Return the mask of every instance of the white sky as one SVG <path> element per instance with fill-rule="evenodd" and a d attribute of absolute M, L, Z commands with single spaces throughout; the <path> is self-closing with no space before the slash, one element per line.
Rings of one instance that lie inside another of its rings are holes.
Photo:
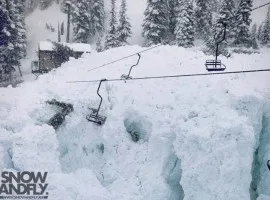
<path fill-rule="evenodd" d="M 252 12 L 252 17 L 253 21 L 252 23 L 256 22 L 257 24 L 258 22 L 258 25 L 265 20 L 267 12 L 269 6 L 266 6 L 266 7 L 256 10 Z M 256 7 L 266 3 L 270 2 L 270 0 L 253 0 L 253 4 L 255 8 Z"/>

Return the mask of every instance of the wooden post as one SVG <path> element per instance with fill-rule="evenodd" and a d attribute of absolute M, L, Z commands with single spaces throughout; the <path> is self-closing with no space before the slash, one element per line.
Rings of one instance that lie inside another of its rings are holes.
<path fill-rule="evenodd" d="M 59 22 L 58 24 L 58 42 L 61 42 L 61 38 L 60 29 Z"/>
<path fill-rule="evenodd" d="M 67 16 L 68 14 L 67 23 L 67 33 L 66 42 L 69 43 L 70 41 L 70 17 L 71 5 L 69 1 L 68 2 L 67 0 L 66 5 L 68 9 L 68 11 Z"/>

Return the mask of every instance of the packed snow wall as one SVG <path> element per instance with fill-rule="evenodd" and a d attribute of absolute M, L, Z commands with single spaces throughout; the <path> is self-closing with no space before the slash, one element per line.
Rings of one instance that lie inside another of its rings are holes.
<path fill-rule="evenodd" d="M 89 71 L 90 69 L 128 54 L 132 54 L 142 49 L 136 46 L 116 48 L 99 54 L 84 55 L 80 60 L 71 59 L 60 68 L 40 77 L 35 81 L 25 83 L 16 88 L 0 88 L 0 125 L 1 129 L 0 150 L 2 159 L 0 164 L 1 170 L 43 170 L 49 172 L 49 191 L 51 199 L 89 199 L 100 200 L 110 199 L 189 200 L 234 200 L 251 199 L 251 195 L 260 200 L 269 198 L 269 177 L 265 163 L 269 156 L 269 98 L 267 98 L 269 86 L 267 73 L 257 74 L 202 77 L 177 79 L 117 82 L 103 84 L 100 91 L 104 99 L 100 113 L 108 117 L 106 123 L 100 127 L 87 121 L 84 117 L 92 111 L 87 108 L 97 108 L 99 101 L 96 91 L 98 83 L 67 84 L 67 81 L 78 80 L 91 80 L 103 78 L 118 78 L 129 70 L 130 66 L 137 62 L 137 56 L 95 71 Z M 138 66 L 133 69 L 131 76 L 135 77 L 197 73 L 205 73 L 203 64 L 208 57 L 198 50 L 165 46 L 144 54 Z M 270 62 L 269 51 L 256 55 L 235 55 L 230 59 L 222 58 L 229 71 L 248 69 L 257 69 Z M 66 116 L 64 123 L 56 131 L 46 123 L 57 111 L 45 102 L 51 98 L 74 105 L 74 111 Z"/>

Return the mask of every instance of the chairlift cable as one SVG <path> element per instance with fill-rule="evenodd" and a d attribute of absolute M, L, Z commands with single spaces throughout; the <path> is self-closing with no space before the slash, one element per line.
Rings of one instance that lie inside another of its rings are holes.
<path fill-rule="evenodd" d="M 251 11 L 253 11 L 259 9 L 268 5 L 270 5 L 270 2 L 267 3 L 262 5 L 261 5 L 252 9 Z"/>
<path fill-rule="evenodd" d="M 130 81 L 143 80 L 158 79 L 175 78 L 189 77 L 204 76 L 218 75 L 235 74 L 247 73 L 264 72 L 270 72 L 270 69 L 260 69 L 258 70 L 248 70 L 236 71 L 226 72 L 208 73 L 188 74 L 173 75 L 163 76 L 156 76 L 144 77 L 140 77 L 129 79 L 107 79 L 103 81 L 105 82 L 109 82 L 126 81 Z M 102 81 L 100 80 L 91 80 L 89 81 L 69 81 L 65 83 L 94 83 Z"/>
<path fill-rule="evenodd" d="M 93 71 L 97 69 L 102 68 L 111 64 L 113 64 L 126 59 L 142 53 L 146 52 L 159 47 L 163 45 L 164 44 L 159 44 L 157 45 L 156 45 L 152 47 L 146 49 L 139 52 L 137 52 L 133 54 L 126 56 L 116 60 L 109 62 L 97 67 L 95 67 L 87 71 Z"/>

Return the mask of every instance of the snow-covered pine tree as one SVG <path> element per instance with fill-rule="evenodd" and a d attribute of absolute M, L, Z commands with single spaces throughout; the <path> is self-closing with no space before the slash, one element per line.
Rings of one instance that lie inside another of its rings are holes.
<path fill-rule="evenodd" d="M 116 6 L 115 4 L 116 0 L 111 0 L 111 10 L 110 15 L 111 13 L 110 20 L 109 31 L 107 32 L 105 40 L 105 49 L 113 48 L 116 47 L 120 46 L 120 42 L 118 41 L 117 32 L 117 27 L 116 10 Z"/>
<path fill-rule="evenodd" d="M 50 5 L 51 6 L 54 1 L 55 0 L 40 0 L 40 9 L 43 10 L 47 9 Z"/>
<path fill-rule="evenodd" d="M 3 47 L 7 44 L 8 38 L 9 37 L 7 31 L 7 11 L 5 7 L 5 4 L 0 1 L 0 54 L 1 52 L 1 48 L 5 48 Z"/>
<path fill-rule="evenodd" d="M 90 2 L 87 0 L 79 0 L 81 1 L 76 1 L 72 6 L 72 18 L 74 37 L 74 41 L 76 42 L 83 43 L 87 43 L 89 39 L 92 35 L 91 34 L 91 16 L 89 11 L 90 7 Z"/>
<path fill-rule="evenodd" d="M 25 10 L 27 14 L 31 13 L 32 12 L 38 7 L 39 3 L 39 1 L 37 0 L 26 0 L 25 3 Z"/>
<path fill-rule="evenodd" d="M 121 4 L 121 8 L 119 14 L 119 25 L 117 29 L 118 39 L 120 43 L 120 45 L 128 45 L 127 40 L 131 35 L 132 34 L 131 29 L 131 25 L 129 21 L 129 19 L 127 15 L 127 5 L 126 0 L 122 0 Z"/>
<path fill-rule="evenodd" d="M 236 36 L 236 30 L 234 24 L 234 15 L 236 6 L 235 5 L 235 1 L 233 0 L 223 0 L 218 14 L 217 21 L 218 22 L 222 22 L 226 24 L 227 25 L 226 32 L 226 40 L 230 41 L 231 40 Z M 220 24 L 216 27 L 220 28 L 219 27 L 221 28 L 221 30 L 217 30 L 215 31 L 219 31 L 214 34 L 219 34 L 219 32 L 223 32 L 223 26 L 220 26 L 222 24 Z"/>
<path fill-rule="evenodd" d="M 92 30 L 91 28 L 92 34 L 93 36 L 103 34 L 104 30 L 104 21 L 105 17 L 104 4 L 104 0 L 93 0 L 91 4 L 91 16 Z"/>
<path fill-rule="evenodd" d="M 261 35 L 261 43 L 262 45 L 266 45 L 270 43 L 270 7 L 269 7 L 266 18 L 263 25 Z"/>
<path fill-rule="evenodd" d="M 176 38 L 176 42 L 178 46 L 182 46 L 187 48 L 193 46 L 194 38 L 194 33 L 195 29 L 194 24 L 194 14 L 193 5 L 191 1 L 190 0 L 186 1 L 183 1 L 181 0 L 177 9 L 177 21 L 175 31 Z"/>
<path fill-rule="evenodd" d="M 259 47 L 258 48 L 257 37 L 257 25 L 258 24 L 254 23 L 251 30 L 251 42 L 253 49 L 258 49 Z"/>
<path fill-rule="evenodd" d="M 96 51 L 98 52 L 102 52 L 103 51 L 103 47 L 101 43 L 101 38 L 103 37 L 100 36 L 96 37 L 98 38 L 96 44 Z"/>
<path fill-rule="evenodd" d="M 227 49 L 228 43 L 226 39 L 226 37 L 224 41 L 224 32 L 225 30 L 224 23 L 217 21 L 211 30 L 210 37 L 205 41 L 207 49 L 206 50 L 208 54 L 215 55 L 217 54 L 218 56 L 222 54 L 223 55 L 227 57 L 231 56 L 230 55 Z M 218 45 L 218 52 L 216 52 L 217 48 L 217 43 Z"/>
<path fill-rule="evenodd" d="M 178 6 L 178 0 L 168 0 L 168 4 L 169 20 L 169 41 L 171 42 L 175 41 L 175 36 L 174 31 L 175 33 L 176 21 L 177 23 L 176 18 L 177 18 L 176 13 L 176 9 Z"/>
<path fill-rule="evenodd" d="M 17 46 L 20 59 L 25 57 L 26 55 L 26 45 L 27 41 L 26 34 L 25 15 L 24 0 L 15 0 L 15 7 L 16 5 L 15 11 L 16 9 L 15 18 L 15 25 L 18 32 L 17 44 L 15 45 Z"/>
<path fill-rule="evenodd" d="M 206 40 L 209 36 L 212 25 L 212 13 L 213 13 L 210 9 L 210 0 L 197 0 L 197 6 L 195 10 L 195 34 L 198 38 Z"/>
<path fill-rule="evenodd" d="M 104 0 L 82 0 L 80 1 L 72 1 L 72 11 L 71 11 L 74 34 L 74 39 L 77 43 L 78 42 L 86 43 L 93 39 L 94 39 L 97 34 L 102 34 L 104 30 L 104 21 L 105 17 L 104 4 Z"/>
<path fill-rule="evenodd" d="M 257 25 L 255 22 L 252 26 L 251 31 L 251 35 L 254 35 L 256 38 L 257 32 Z"/>
<path fill-rule="evenodd" d="M 145 19 L 144 17 L 143 30 L 142 34 L 146 41 L 146 45 L 149 46 L 154 44 L 165 43 L 167 42 L 168 38 L 168 32 L 170 28 L 169 25 L 169 21 L 168 8 L 166 0 L 148 0 L 147 3 L 147 7 L 144 13 Z"/>
<path fill-rule="evenodd" d="M 261 37 L 262 31 L 263 23 L 261 23 L 258 29 L 256 37 L 258 41 L 261 41 Z"/>
<path fill-rule="evenodd" d="M 251 21 L 252 21 L 250 17 L 253 4 L 252 0 L 241 0 L 238 11 L 237 18 L 236 23 L 237 21 L 236 28 L 236 32 L 235 39 L 233 43 L 235 46 L 242 47 L 250 47 L 252 46 L 251 42 L 250 33 L 250 27 Z"/>
<path fill-rule="evenodd" d="M 209 0 L 210 5 L 209 3 L 210 9 L 211 11 L 215 13 L 217 13 L 219 10 L 221 6 L 222 1 L 220 0 Z"/>
<path fill-rule="evenodd" d="M 7 47 L 10 35 L 10 34 L 7 30 L 8 17 L 8 13 L 7 11 L 5 2 L 0 1 L 0 82 L 2 82 L 6 73 L 7 66 L 6 61 L 7 51 Z"/>
<path fill-rule="evenodd" d="M 20 66 L 20 61 L 19 63 L 20 57 L 19 52 L 17 46 L 18 35 L 19 33 L 16 29 L 16 8 L 14 2 L 14 0 L 5 0 L 3 3 L 3 7 L 5 23 L 3 27 L 4 27 L 4 43 L 1 47 L 0 52 L 0 62 L 2 66 L 2 70 L 3 70 L 5 74 L 9 74 L 11 76 L 12 72 L 15 71 L 15 66 Z"/>

